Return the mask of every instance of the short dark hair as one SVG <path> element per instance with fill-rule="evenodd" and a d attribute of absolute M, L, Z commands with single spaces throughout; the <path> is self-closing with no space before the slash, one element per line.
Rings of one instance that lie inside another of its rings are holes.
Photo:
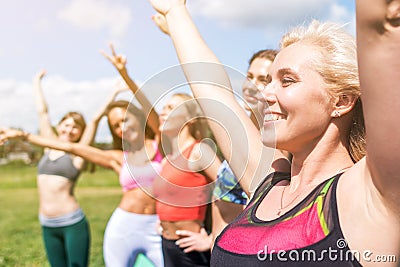
<path fill-rule="evenodd" d="M 255 59 L 260 58 L 267 59 L 271 61 L 274 61 L 275 58 L 278 53 L 278 50 L 270 49 L 263 49 L 265 50 L 260 50 L 252 55 L 252 56 L 249 61 L 249 66 Z"/>

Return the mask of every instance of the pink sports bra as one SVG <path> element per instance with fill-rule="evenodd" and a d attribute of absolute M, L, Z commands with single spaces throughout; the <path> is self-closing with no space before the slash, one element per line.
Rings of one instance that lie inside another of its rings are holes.
<path fill-rule="evenodd" d="M 161 164 L 162 156 L 158 149 L 156 150 L 156 154 L 153 159 L 149 164 L 141 166 L 136 166 L 132 164 L 128 164 L 126 160 L 128 157 L 128 153 L 124 151 L 124 162 L 121 169 L 119 176 L 119 181 L 123 191 L 124 192 L 141 187 L 148 188 L 152 187 L 153 181 L 157 177 L 161 170 Z M 154 141 L 156 149 L 158 144 Z"/>
<path fill-rule="evenodd" d="M 161 163 L 161 162 L 163 159 L 163 157 L 158 148 L 158 144 L 155 142 L 154 143 L 155 148 L 156 152 L 156 153 L 152 160 L 152 161 Z"/>

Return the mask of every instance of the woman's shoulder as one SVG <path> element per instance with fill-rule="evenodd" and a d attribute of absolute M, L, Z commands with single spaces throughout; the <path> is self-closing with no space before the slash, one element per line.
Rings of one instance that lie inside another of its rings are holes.
<path fill-rule="evenodd" d="M 216 149 L 214 149 L 208 143 L 204 142 L 194 142 L 193 146 L 188 159 L 189 159 L 190 167 L 193 171 L 196 171 L 203 170 L 209 166 L 217 159 L 219 160 L 216 153 Z"/>
<path fill-rule="evenodd" d="M 216 148 L 205 142 L 195 142 L 192 149 L 190 153 L 190 159 L 197 159 L 197 160 L 203 157 L 212 158 L 216 156 L 217 154 Z"/>

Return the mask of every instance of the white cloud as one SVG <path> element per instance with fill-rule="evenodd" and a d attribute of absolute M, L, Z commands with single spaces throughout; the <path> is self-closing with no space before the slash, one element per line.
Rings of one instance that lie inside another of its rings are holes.
<path fill-rule="evenodd" d="M 19 83 L 11 79 L 6 80 L 0 80 L 0 95 L 2 96 L 0 99 L 0 106 L 2 107 L 0 113 L 0 127 L 19 127 L 24 128 L 27 126 L 31 126 L 32 121 L 35 120 L 35 111 L 34 107 L 32 90 L 28 83 Z"/>
<path fill-rule="evenodd" d="M 355 14 L 353 14 L 345 7 L 338 4 L 333 4 L 330 9 L 330 12 L 328 16 L 328 20 L 339 22 L 341 23 L 345 23 L 349 32 L 355 35 Z"/>
<path fill-rule="evenodd" d="M 75 82 L 69 81 L 60 76 L 49 76 L 45 77 L 42 83 L 43 92 L 49 109 L 49 113 L 52 125 L 55 125 L 62 116 L 69 111 L 78 111 L 82 113 L 87 121 L 90 121 L 99 109 L 105 102 L 114 89 L 116 78 L 106 78 L 93 81 L 87 81 Z M 0 98 L 0 106 L 2 107 L 0 113 L 0 127 L 18 127 L 33 133 L 37 133 L 38 129 L 38 118 L 34 101 L 33 89 L 32 84 L 24 82 L 19 82 L 10 79 L 8 80 L 0 80 L 0 95 L 7 96 Z M 110 137 L 105 120 L 102 119 L 96 139 L 98 141 L 109 141 Z M 129 100 L 131 95 L 123 93 L 118 99 L 123 98 Z"/>
<path fill-rule="evenodd" d="M 98 111 L 106 102 L 119 83 L 121 77 L 116 77 L 102 78 L 97 80 L 75 81 L 68 80 L 59 75 L 52 75 L 48 74 L 42 81 L 42 89 L 48 106 L 50 119 L 52 125 L 56 125 L 63 115 L 70 111 L 77 111 L 83 114 L 88 123 Z M 19 82 L 13 79 L 0 80 L 0 99 L 0 127 L 12 127 L 21 128 L 29 132 L 34 133 L 38 133 L 38 117 L 34 100 L 34 93 L 33 84 L 26 82 Z M 169 97 L 164 95 L 166 88 L 166 84 L 162 78 L 161 80 L 147 81 L 143 91 L 149 99 L 151 103 L 157 104 L 156 108 L 159 112 L 162 106 Z M 106 121 L 102 118 L 96 137 L 96 141 L 101 142 L 110 142 L 111 138 Z M 130 91 L 126 91 L 119 94 L 117 99 L 123 99 L 137 103 Z M 140 81 L 136 81 L 140 87 L 144 86 Z M 176 67 L 175 69 L 181 72 L 180 68 Z M 165 75 L 161 77 L 168 76 L 169 72 Z"/>
<path fill-rule="evenodd" d="M 70 111 L 77 111 L 83 114 L 88 123 L 98 111 L 106 102 L 118 84 L 120 84 L 120 77 L 112 77 L 89 81 L 82 81 L 76 82 L 68 80 L 61 76 L 57 75 L 47 75 L 42 82 L 42 89 L 48 106 L 50 119 L 52 125 L 56 125 L 63 115 Z M 12 79 L 0 80 L 0 99 L 0 127 L 12 127 L 21 128 L 29 132 L 34 133 L 38 133 L 38 117 L 34 100 L 34 90 L 31 83 L 23 82 L 19 82 Z M 166 88 L 166 83 L 162 80 L 147 81 L 146 86 L 138 81 L 137 82 L 140 87 L 144 86 L 143 91 L 149 99 L 151 103 L 155 103 L 157 111 L 160 111 L 163 105 L 170 96 L 164 95 Z M 101 142 L 111 142 L 111 137 L 108 128 L 106 120 L 102 118 L 96 137 L 96 141 Z M 137 105 L 137 101 L 133 97 L 131 92 L 128 90 L 118 94 L 117 99 L 123 99 L 131 101 Z"/>
<path fill-rule="evenodd" d="M 73 0 L 66 8 L 59 13 L 59 18 L 72 24 L 84 30 L 100 30 L 107 29 L 113 38 L 117 38 L 123 36 L 127 30 L 131 19 L 131 13 L 129 8 L 121 5 L 103 0 Z"/>
<path fill-rule="evenodd" d="M 302 1 L 294 0 L 266 1 L 252 0 L 245 1 L 241 0 L 198 0 L 188 2 L 189 8 L 194 16 L 201 16 L 215 21 L 221 26 L 228 28 L 236 27 L 243 28 L 260 28 L 275 32 L 279 32 L 292 26 L 300 24 L 311 19 L 328 20 L 332 20 L 340 22 L 349 22 L 351 18 L 350 12 L 345 7 L 338 4 L 333 0 L 304 0 Z"/>

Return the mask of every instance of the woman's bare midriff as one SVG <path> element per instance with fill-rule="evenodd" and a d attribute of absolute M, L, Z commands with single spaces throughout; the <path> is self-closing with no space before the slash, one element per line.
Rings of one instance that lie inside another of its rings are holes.
<path fill-rule="evenodd" d="M 162 236 L 166 239 L 171 240 L 176 240 L 181 238 L 181 236 L 177 235 L 176 232 L 178 230 L 187 230 L 199 233 L 202 226 L 202 222 L 199 220 L 185 220 L 183 221 L 178 221 L 174 222 L 168 221 L 161 221 L 162 232 Z"/>
<path fill-rule="evenodd" d="M 39 195 L 39 213 L 47 217 L 56 217 L 64 215 L 75 211 L 80 207 L 73 193 L 74 182 L 66 178 L 61 176 L 41 174 L 37 178 L 37 183 Z"/>
<path fill-rule="evenodd" d="M 141 189 L 140 188 L 136 188 L 123 193 L 123 195 L 119 205 L 120 208 L 128 212 L 139 214 L 154 214 L 156 213 L 155 206 L 155 200 L 149 195 Z"/>

